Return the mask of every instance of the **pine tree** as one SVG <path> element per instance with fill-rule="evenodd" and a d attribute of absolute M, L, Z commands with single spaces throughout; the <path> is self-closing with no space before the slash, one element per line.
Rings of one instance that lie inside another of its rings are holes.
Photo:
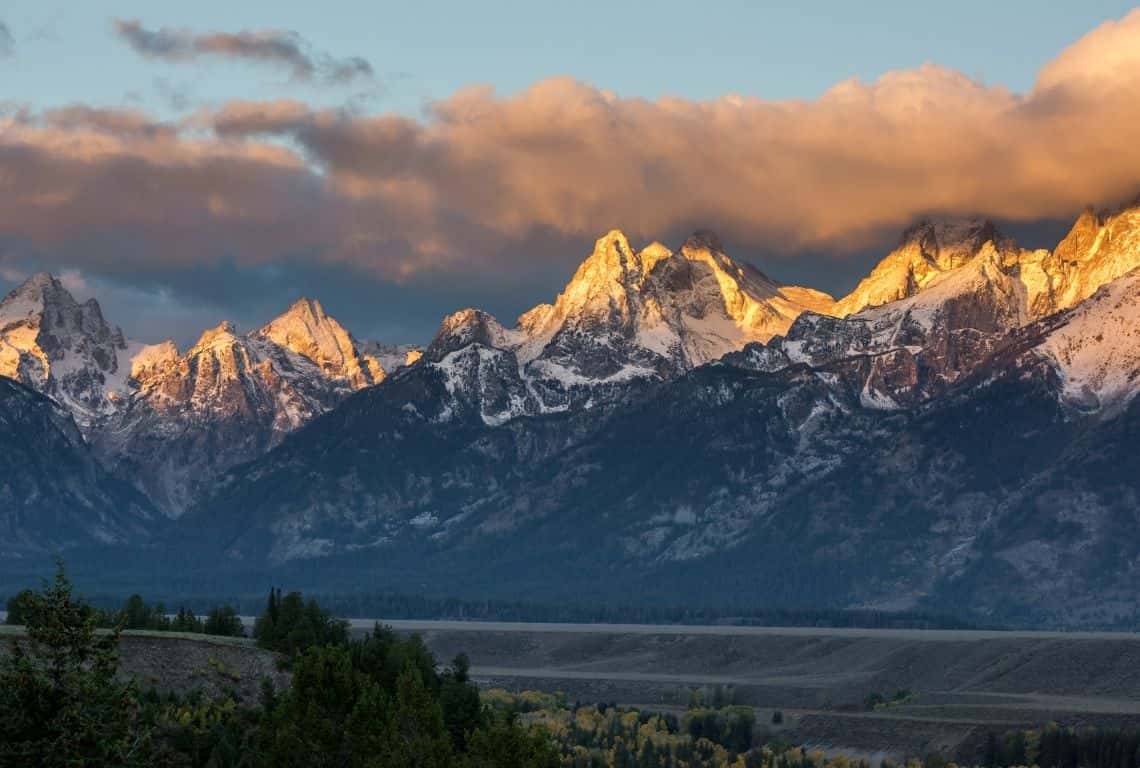
<path fill-rule="evenodd" d="M 54 582 L 30 601 L 25 619 L 27 641 L 13 640 L 9 653 L 0 660 L 0 766 L 129 766 L 145 764 L 151 735 L 139 722 L 137 696 L 133 684 L 116 680 L 118 629 L 99 636 L 96 630 L 97 614 L 72 597 L 72 586 L 59 562 Z"/>

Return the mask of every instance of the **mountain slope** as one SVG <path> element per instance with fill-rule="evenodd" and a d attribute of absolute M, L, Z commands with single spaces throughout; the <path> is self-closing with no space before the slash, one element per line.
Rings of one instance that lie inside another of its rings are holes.
<path fill-rule="evenodd" d="M 959 268 L 975 258 L 987 243 L 1005 257 L 1016 253 L 1016 247 L 1011 240 L 1000 233 L 992 222 L 978 219 L 952 220 L 924 219 L 906 230 L 895 249 L 876 265 L 870 274 L 860 282 L 852 292 L 835 303 L 834 315 L 843 317 L 915 295 L 924 289 L 941 275 Z"/>
<path fill-rule="evenodd" d="M 624 234 L 615 229 L 601 238 L 553 304 L 541 304 L 521 316 L 515 329 L 506 329 L 494 318 L 478 310 L 465 310 L 447 317 L 425 355 L 427 364 L 437 368 L 449 380 L 448 391 L 461 393 L 462 402 L 480 412 L 487 424 L 501 424 L 515 417 L 596 407 L 621 399 L 630 381 L 667 380 L 751 343 L 784 333 L 803 311 L 830 312 L 833 299 L 818 291 L 778 284 L 754 268 L 729 259 L 715 236 L 704 231 L 691 236 L 676 253 L 656 242 L 636 252 Z"/>
<path fill-rule="evenodd" d="M 0 301 L 0 375 L 23 383 L 50 396 L 69 410 L 81 426 L 88 426 L 113 411 L 120 400 L 126 396 L 131 357 L 141 349 L 141 345 L 128 346 L 121 331 L 107 324 L 96 301 L 79 304 L 57 279 L 44 272 L 32 277 Z"/>
<path fill-rule="evenodd" d="M 171 341 L 148 345 L 126 340 L 120 330 L 107 324 L 95 299 L 79 304 L 55 276 L 38 273 L 0 301 L 0 376 L 19 381 L 51 398 L 69 412 L 104 463 L 143 491 L 167 514 L 178 515 L 221 471 L 262 454 L 289 432 L 336 405 L 353 392 L 381 382 L 393 371 L 418 360 L 417 349 L 358 342 L 315 301 L 301 299 L 264 327 L 242 337 L 226 322 L 203 333 L 197 343 L 182 355 Z"/>
<path fill-rule="evenodd" d="M 1102 287 L 1089 299 L 1068 312 L 1035 351 L 1051 362 L 1063 382 L 1063 396 L 1067 402 L 1087 410 L 1114 409 L 1126 406 L 1140 388 L 1140 270 L 1134 270 L 1121 278 Z"/>
<path fill-rule="evenodd" d="M 375 573 L 391 584 L 452 593 L 606 597 L 616 585 L 677 600 L 709 599 L 710 584 L 766 603 L 979 610 L 1001 620 L 1081 625 L 1127 620 L 1135 609 L 1139 482 L 1130 449 L 1140 427 L 1136 314 L 1140 305 L 1140 270 L 1127 272 L 1075 307 L 1040 318 L 1021 274 L 1027 254 L 986 241 L 905 298 L 839 319 L 808 312 L 795 319 L 786 334 L 681 373 L 632 376 L 589 407 L 549 409 L 529 366 L 567 354 L 565 367 L 605 351 L 626 366 L 647 347 L 624 353 L 653 311 L 625 289 L 585 291 L 585 300 L 552 305 L 540 320 L 557 329 L 543 345 L 527 348 L 525 329 L 506 330 L 485 313 L 470 311 L 451 316 L 419 366 L 359 394 L 285 440 L 279 448 L 229 477 L 216 496 L 185 520 L 197 535 L 227 543 L 218 555 L 231 567 L 273 567 L 309 574 Z M 553 341 L 561 333 L 578 343 L 586 328 L 592 338 L 576 350 Z M 670 256 L 660 256 L 648 272 L 654 276 Z M 1106 611 L 1089 611 L 1094 591 Z"/>
<path fill-rule="evenodd" d="M 98 452 L 121 476 L 129 477 L 163 509 L 176 517 L 226 469 L 263 454 L 289 433 L 338 404 L 355 391 L 384 380 L 389 375 L 378 357 L 365 351 L 318 303 L 303 299 L 262 328 L 242 337 L 229 322 L 206 331 L 184 355 L 171 354 L 137 373 L 132 380 L 136 388 L 128 402 L 92 438 Z"/>
<path fill-rule="evenodd" d="M 797 318 L 785 337 L 775 339 L 765 345 L 752 345 L 732 358 L 734 364 L 758 370 L 774 371 L 794 365 L 822 366 L 847 362 L 846 369 L 864 369 L 860 398 L 863 407 L 889 409 L 916 404 L 936 395 L 986 361 L 1011 333 L 1027 321 L 1024 293 L 1003 266 L 1004 256 L 988 241 L 968 262 L 934 277 L 922 290 L 906 298 L 839 319 L 806 313 Z"/>
<path fill-rule="evenodd" d="M 39 552 L 49 552 L 92 544 L 122 544 L 145 545 L 160 526 L 153 506 L 126 483 L 111 477 L 91 454 L 70 416 L 51 400 L 14 381 L 0 377 L 0 499 L 0 559 L 11 560 Z"/>

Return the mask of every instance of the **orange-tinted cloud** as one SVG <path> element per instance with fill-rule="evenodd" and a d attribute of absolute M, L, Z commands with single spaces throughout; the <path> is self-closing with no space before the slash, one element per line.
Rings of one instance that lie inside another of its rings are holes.
<path fill-rule="evenodd" d="M 538 231 L 588 239 L 616 225 L 643 239 L 685 227 L 713 226 L 735 242 L 790 253 L 802 248 L 849 252 L 885 230 L 898 230 L 918 215 L 979 213 L 1017 221 L 1069 216 L 1084 205 L 1117 202 L 1135 194 L 1140 183 L 1140 57 L 1140 10 L 1089 33 L 1045 67 L 1029 94 L 1016 94 L 935 65 L 888 73 L 872 83 L 843 81 L 815 101 L 772 101 L 735 95 L 704 102 L 623 98 L 578 81 L 552 78 L 508 98 L 475 86 L 433 105 L 423 120 L 311 109 L 301 102 L 235 102 L 195 116 L 172 131 L 135 113 L 84 112 L 80 107 L 0 124 L 0 231 L 16 233 L 44 246 L 91 231 L 125 236 L 148 259 L 228 259 L 258 263 L 283 257 L 349 262 L 393 279 L 457 265 L 478 269 Z"/>

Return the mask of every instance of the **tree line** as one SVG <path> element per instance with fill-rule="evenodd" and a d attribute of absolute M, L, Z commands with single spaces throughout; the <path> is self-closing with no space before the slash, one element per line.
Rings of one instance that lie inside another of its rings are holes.
<path fill-rule="evenodd" d="M 442 666 L 418 636 L 403 637 L 379 624 L 362 637 L 352 638 L 346 623 L 300 593 L 271 589 L 253 629 L 253 642 L 278 656 L 280 666 L 291 671 L 291 684 L 278 690 L 268 679 L 251 701 L 235 689 L 214 697 L 140 689 L 138 682 L 119 674 L 118 644 L 124 627 L 191 626 L 189 611 L 171 616 L 134 595 L 115 613 L 100 612 L 75 596 L 61 564 L 52 583 L 20 594 L 14 617 L 26 627 L 0 654 L 0 766 L 128 766 L 252 768 L 275 766 L 314 768 L 735 768 L 866 768 L 866 763 L 797 747 L 757 721 L 752 708 L 734 704 L 732 688 L 695 689 L 687 710 L 679 715 L 654 713 L 607 703 L 570 703 L 559 693 L 480 691 L 470 678 L 470 662 L 462 653 Z M 998 768 L 1033 764 L 1042 768 L 1140 768 L 1140 731 L 1051 727 L 991 735 L 961 764 Z M 906 768 L 944 768 L 955 765 L 936 755 L 906 762 Z M 907 691 L 873 697 L 875 705 L 906 698 Z M 772 716 L 772 727 L 782 726 L 782 716 Z"/>
<path fill-rule="evenodd" d="M 1009 766 L 1032 765 L 1042 768 L 1140 768 L 1140 730 L 1133 728 L 1061 727 L 1055 723 L 1040 729 L 1010 731 L 1003 734 L 993 733 L 988 734 L 978 754 L 965 756 L 968 760 L 987 768 L 1005 768 Z"/>
<path fill-rule="evenodd" d="M 174 615 L 167 614 L 164 603 L 147 603 L 140 594 L 132 594 L 118 610 L 107 611 L 85 602 L 80 606 L 97 628 L 110 629 L 161 631 L 240 637 L 245 635 L 244 627 L 236 609 L 229 603 L 216 606 L 203 616 L 196 616 L 193 610 L 182 605 Z M 6 623 L 10 625 L 25 625 L 39 597 L 35 590 L 25 589 L 8 599 L 6 603 Z"/>
<path fill-rule="evenodd" d="M 365 768 L 556 768 L 559 756 L 547 733 L 520 725 L 516 719 L 483 706 L 463 655 L 442 670 L 418 637 L 405 639 L 381 627 L 359 639 L 350 639 L 342 624 L 296 593 L 283 596 L 274 589 L 255 631 L 258 644 L 277 651 L 292 673 L 291 686 L 279 691 L 266 679 L 257 701 L 244 701 L 236 690 L 217 698 L 139 690 L 137 682 L 118 676 L 121 622 L 101 630 L 99 613 L 76 597 L 61 565 L 52 584 L 26 596 L 20 608 L 26 636 L 13 638 L 0 660 L 0 766 L 134 766 Z"/>

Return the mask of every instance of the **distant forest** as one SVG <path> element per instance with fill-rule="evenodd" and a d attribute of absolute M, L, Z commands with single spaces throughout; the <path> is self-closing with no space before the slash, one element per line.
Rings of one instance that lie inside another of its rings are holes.
<path fill-rule="evenodd" d="M 310 593 L 330 612 L 341 618 L 496 621 L 573 623 L 602 623 L 823 627 L 836 628 L 999 629 L 1004 627 L 978 620 L 916 611 L 893 612 L 861 609 L 805 609 L 756 606 L 752 608 L 647 604 L 567 603 L 499 600 L 475 600 L 390 593 L 358 594 Z M 163 596 L 166 605 L 186 607 L 204 614 L 220 604 L 231 605 L 242 615 L 257 615 L 264 607 L 264 593 L 220 598 Z M 124 595 L 89 595 L 90 604 L 108 611 L 117 610 L 124 602 Z"/>

